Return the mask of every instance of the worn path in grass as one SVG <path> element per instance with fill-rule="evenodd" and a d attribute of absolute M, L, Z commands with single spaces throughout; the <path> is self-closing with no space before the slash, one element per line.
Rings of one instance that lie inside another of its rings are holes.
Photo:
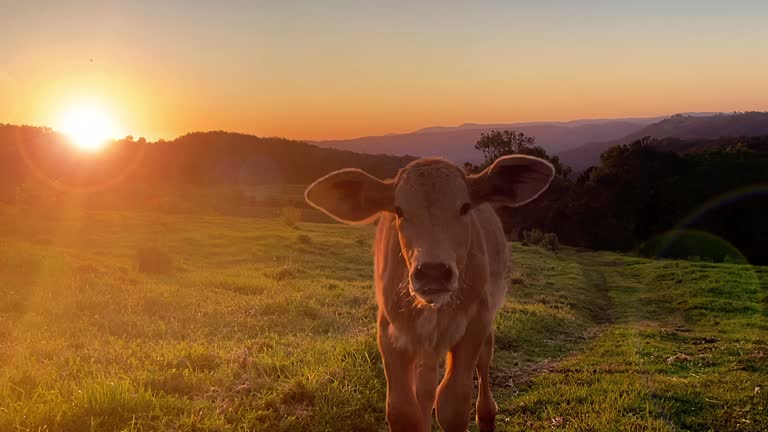
<path fill-rule="evenodd" d="M 567 251 L 563 253 L 582 267 L 585 281 L 599 293 L 608 294 L 602 301 L 584 301 L 599 308 L 585 310 L 582 316 L 599 325 L 587 329 L 587 340 L 572 347 L 574 351 L 552 364 L 548 358 L 545 367 L 538 366 L 538 375 L 502 401 L 501 430 L 602 430 L 715 431 L 738 430 L 763 431 L 768 427 L 768 398 L 764 392 L 768 381 L 768 320 L 766 312 L 766 269 L 737 265 L 648 260 L 621 256 L 616 254 Z"/>
<path fill-rule="evenodd" d="M 371 280 L 371 229 L 318 224 L 287 225 L 279 220 L 104 212 L 36 212 L 0 207 L 0 431 L 47 430 L 379 431 L 383 429 L 384 378 L 374 336 L 375 305 Z M 497 347 L 492 376 L 499 407 L 498 430 L 703 431 L 768 429 L 768 318 L 766 314 L 766 269 L 742 265 L 646 260 L 614 254 L 567 249 L 556 253 L 512 243 L 513 265 L 509 298 L 497 321 Z M 165 253 L 174 265 L 163 274 L 149 274 L 138 271 L 139 253 L 147 248 Z"/>

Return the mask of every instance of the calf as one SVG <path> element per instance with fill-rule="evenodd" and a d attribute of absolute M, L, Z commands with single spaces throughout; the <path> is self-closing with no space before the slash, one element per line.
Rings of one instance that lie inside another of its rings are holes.
<path fill-rule="evenodd" d="M 382 181 L 360 170 L 346 169 L 334 172 L 318 180 L 307 189 L 305 196 L 308 203 L 343 223 L 358 224 L 367 223 L 379 218 L 374 249 L 376 295 L 378 306 L 378 342 L 387 380 L 386 418 L 391 431 L 426 432 L 431 430 L 433 408 L 442 431 L 465 431 L 468 427 L 475 369 L 478 375 L 479 390 L 476 406 L 476 420 L 481 431 L 494 431 L 497 408 L 490 389 L 489 371 L 493 350 L 493 320 L 504 302 L 507 289 L 505 278 L 508 256 L 506 238 L 492 205 L 520 206 L 536 198 L 549 186 L 555 171 L 551 164 L 538 158 L 516 155 L 501 158 L 480 174 L 470 175 L 446 160 L 434 158 L 419 159 L 400 170 L 395 179 Z M 438 386 L 438 364 L 443 356 L 446 360 L 445 374 Z"/>

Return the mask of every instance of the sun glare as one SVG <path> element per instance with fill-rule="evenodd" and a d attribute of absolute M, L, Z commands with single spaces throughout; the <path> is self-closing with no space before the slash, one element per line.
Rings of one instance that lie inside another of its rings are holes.
<path fill-rule="evenodd" d="M 56 129 L 68 135 L 75 145 L 80 149 L 86 151 L 96 151 L 105 147 L 110 140 L 116 138 L 117 132 L 115 125 L 113 121 L 104 109 L 98 106 L 81 104 L 82 105 L 74 105 L 68 108 L 62 113 Z"/>

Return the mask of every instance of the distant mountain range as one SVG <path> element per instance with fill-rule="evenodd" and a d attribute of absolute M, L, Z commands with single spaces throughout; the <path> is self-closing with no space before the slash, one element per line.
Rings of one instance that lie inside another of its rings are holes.
<path fill-rule="evenodd" d="M 655 117 L 640 117 L 618 118 L 584 119 L 557 122 L 549 121 L 522 122 L 516 123 L 499 123 L 493 124 L 467 123 L 457 126 L 446 126 L 428 127 L 416 130 L 412 133 L 433 132 L 449 132 L 455 130 L 475 130 L 479 129 L 486 130 L 495 130 L 513 127 L 526 127 L 531 126 L 554 125 L 570 127 L 592 124 L 601 124 L 615 122 L 625 122 L 643 124 L 649 124 L 657 122 L 669 117 L 670 116 L 657 116 Z M 713 115 L 717 113 L 689 113 L 692 115 Z"/>
<path fill-rule="evenodd" d="M 498 124 L 485 124 L 467 123 L 453 127 L 428 127 L 409 133 L 362 137 L 353 139 L 316 141 L 311 143 L 320 146 L 347 150 L 364 153 L 424 156 L 441 156 L 460 164 L 464 162 L 478 163 L 482 158 L 482 154 L 473 147 L 482 134 L 494 130 L 512 129 L 536 138 L 536 142 L 551 154 L 556 154 L 578 148 L 588 143 L 603 142 L 617 140 L 632 134 L 646 127 L 664 120 L 670 116 L 659 117 L 604 119 L 587 119 L 562 122 L 533 122 Z M 715 113 L 686 113 L 691 116 L 710 116 Z"/>
<path fill-rule="evenodd" d="M 647 136 L 660 139 L 669 138 L 709 140 L 726 137 L 750 137 L 768 135 L 768 112 L 747 112 L 734 114 L 694 115 L 678 114 L 646 126 L 620 138 L 601 141 L 597 141 L 555 153 L 565 164 L 570 166 L 576 171 L 580 171 L 588 167 L 599 163 L 600 154 L 612 146 L 629 143 Z"/>
<path fill-rule="evenodd" d="M 179 184 L 200 185 L 236 184 L 245 187 L 267 184 L 306 184 L 333 170 L 349 167 L 361 168 L 380 178 L 391 177 L 416 156 L 439 155 L 457 162 L 479 162 L 482 153 L 473 148 L 481 133 L 492 130 L 513 129 L 531 136 L 551 154 L 557 155 L 577 172 L 599 163 L 599 155 L 611 146 L 628 143 L 647 136 L 663 140 L 655 144 L 671 151 L 686 152 L 724 144 L 752 143 L 763 149 L 765 139 L 749 140 L 742 137 L 768 137 L 768 112 L 749 112 L 736 114 L 698 114 L 676 115 L 666 118 L 580 120 L 560 123 L 468 124 L 450 128 L 428 128 L 406 134 L 312 143 L 218 131 L 190 133 L 170 141 L 119 140 L 97 154 L 85 154 L 73 148 L 65 136 L 46 128 L 0 124 L 0 201 L 14 199 L 20 188 L 40 181 L 61 188 L 101 188 L 105 185 L 148 185 Z"/>

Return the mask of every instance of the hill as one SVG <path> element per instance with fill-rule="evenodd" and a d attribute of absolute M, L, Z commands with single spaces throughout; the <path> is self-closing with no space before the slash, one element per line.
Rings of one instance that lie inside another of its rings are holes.
<path fill-rule="evenodd" d="M 331 171 L 343 168 L 360 168 L 378 177 L 385 178 L 394 176 L 399 169 L 415 158 L 411 156 L 393 156 L 381 154 L 365 154 L 344 150 L 325 148 L 303 142 L 279 138 L 264 138 L 243 134 L 217 131 L 188 134 L 171 141 L 148 144 L 145 159 L 157 165 L 155 171 L 173 166 L 178 170 L 176 179 L 185 179 L 190 182 L 212 182 L 246 184 L 308 184 Z M 153 169 L 148 161 L 147 169 Z"/>
<path fill-rule="evenodd" d="M 382 431 L 386 385 L 375 338 L 375 302 L 372 287 L 371 228 L 302 223 L 291 229 L 279 220 L 115 212 L 37 213 L 0 206 L 0 426 L 0 430 L 125 430 Z M 652 260 L 566 248 L 557 253 L 511 243 L 513 269 L 508 297 L 496 322 L 496 349 L 490 375 L 499 409 L 497 431 L 566 430 L 636 431 L 733 430 L 756 432 L 768 429 L 768 317 L 766 313 L 766 268 L 746 265 Z M 140 272 L 136 252 L 154 244 L 175 264 L 163 275 Z"/>
<path fill-rule="evenodd" d="M 720 114 L 705 116 L 685 115 L 681 114 L 670 117 L 654 124 L 648 125 L 621 138 L 589 143 L 578 147 L 562 151 L 557 153 L 562 162 L 578 171 L 597 164 L 601 153 L 616 145 L 627 144 L 644 137 L 648 137 L 662 139 L 671 137 L 685 139 L 714 139 L 724 137 L 744 137 L 768 135 L 768 112 L 746 112 L 748 113 Z"/>
<path fill-rule="evenodd" d="M 494 124 L 466 124 L 456 127 L 437 127 L 421 129 L 412 133 L 362 137 L 354 139 L 342 140 L 317 141 L 312 143 L 324 147 L 335 148 L 365 153 L 380 153 L 400 155 L 408 154 L 419 156 L 442 156 L 461 165 L 465 162 L 479 163 L 483 157 L 474 147 L 481 134 L 493 130 L 513 129 L 536 138 L 537 143 L 550 153 L 557 153 L 590 142 L 616 139 L 627 135 L 640 129 L 650 122 L 658 119 L 649 119 L 583 120 L 571 122 Z"/>
<path fill-rule="evenodd" d="M 473 123 L 464 123 L 458 126 L 443 126 L 427 127 L 416 130 L 414 133 L 430 132 L 447 132 L 459 130 L 475 130 L 479 129 L 486 130 L 494 130 L 513 129 L 522 127 L 546 125 L 556 125 L 568 127 L 572 127 L 591 124 L 602 124 L 614 122 L 622 122 L 642 124 L 651 124 L 667 118 L 669 116 L 659 116 L 657 117 L 649 117 L 617 118 L 611 119 L 607 118 L 595 119 L 583 119 L 557 122 L 549 121 L 518 122 L 516 123 L 497 123 L 493 124 Z"/>
<path fill-rule="evenodd" d="M 279 138 L 265 138 L 249 135 L 217 131 L 189 133 L 171 141 L 148 142 L 131 138 L 116 141 L 101 152 L 89 153 L 77 150 L 61 135 L 47 128 L 6 125 L 0 125 L 0 201 L 13 201 L 21 189 L 46 188 L 58 191 L 98 191 L 111 196 L 117 190 L 144 188 L 157 189 L 166 186 L 207 186 L 231 185 L 244 189 L 275 184 L 308 184 L 328 172 L 342 168 L 357 167 L 382 178 L 393 177 L 399 168 L 411 161 L 414 157 L 362 154 L 337 149 L 323 148 L 307 143 Z"/>

